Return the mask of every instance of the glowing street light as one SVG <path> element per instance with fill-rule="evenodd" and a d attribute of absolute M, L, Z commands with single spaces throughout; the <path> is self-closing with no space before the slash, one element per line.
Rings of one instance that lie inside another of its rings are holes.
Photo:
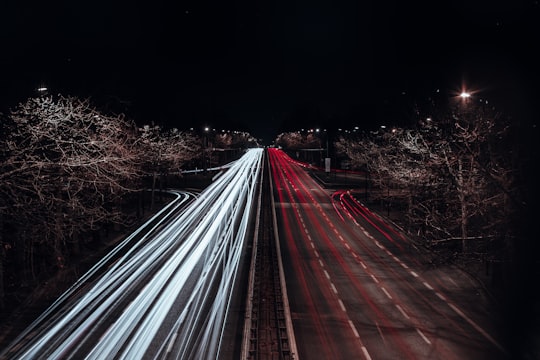
<path fill-rule="evenodd" d="M 463 91 L 459 96 L 463 99 L 467 99 L 471 97 L 471 94 L 469 92 Z"/>

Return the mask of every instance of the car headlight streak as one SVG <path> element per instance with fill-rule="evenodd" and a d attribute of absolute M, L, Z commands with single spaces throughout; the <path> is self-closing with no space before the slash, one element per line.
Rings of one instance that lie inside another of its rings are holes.
<path fill-rule="evenodd" d="M 17 358 L 22 359 L 83 357 L 87 359 L 188 358 L 197 354 L 197 358 L 217 358 L 226 316 L 247 231 L 262 161 L 263 149 L 250 149 L 173 219 L 169 219 L 167 225 L 158 224 L 136 244 L 94 281 L 92 288 L 73 302 L 55 306 L 54 318 L 45 328 L 39 327 L 38 333 L 17 351 Z M 78 290 L 76 286 L 69 290 L 70 295 Z M 97 270 L 93 269 L 89 272 L 96 278 Z M 51 309 L 47 316 L 53 317 Z"/>

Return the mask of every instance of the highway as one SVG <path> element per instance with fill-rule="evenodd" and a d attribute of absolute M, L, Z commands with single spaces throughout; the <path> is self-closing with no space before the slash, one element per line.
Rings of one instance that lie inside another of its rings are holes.
<path fill-rule="evenodd" d="M 268 149 L 273 181 L 279 240 L 294 332 L 299 359 L 503 359 L 506 351 L 497 340 L 495 325 L 483 298 L 470 278 L 459 271 L 450 272 L 430 266 L 425 254 L 392 225 L 368 209 L 348 191 L 324 189 L 309 175 L 304 164 L 294 161 L 279 149 Z"/>
<path fill-rule="evenodd" d="M 197 196 L 179 193 L 174 201 L 122 243 L 106 258 L 85 275 L 7 348 L 0 355 L 4 359 L 215 359 L 220 352 L 228 309 L 252 213 L 252 205 L 262 163 L 263 149 L 251 149 L 233 163 L 207 188 Z"/>

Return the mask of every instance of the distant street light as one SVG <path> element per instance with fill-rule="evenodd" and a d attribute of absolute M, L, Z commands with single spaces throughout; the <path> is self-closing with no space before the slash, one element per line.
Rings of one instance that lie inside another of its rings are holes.
<path fill-rule="evenodd" d="M 41 87 L 37 88 L 37 91 L 40 92 L 44 92 L 48 90 L 48 88 L 46 87 Z"/>
<path fill-rule="evenodd" d="M 466 99 L 470 98 L 471 94 L 469 93 L 464 91 L 464 92 L 461 93 L 460 96 L 462 99 Z"/>

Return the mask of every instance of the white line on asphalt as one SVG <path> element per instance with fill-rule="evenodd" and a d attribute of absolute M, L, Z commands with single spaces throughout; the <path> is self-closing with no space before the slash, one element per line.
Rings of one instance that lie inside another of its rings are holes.
<path fill-rule="evenodd" d="M 392 299 L 392 297 L 384 287 L 381 287 L 382 290 L 386 295 L 389 299 Z"/>
<path fill-rule="evenodd" d="M 425 281 L 423 282 L 424 286 L 426 286 L 428 289 L 433 290 L 434 290 L 432 286 L 426 282 Z"/>
<path fill-rule="evenodd" d="M 431 341 L 417 328 L 416 329 L 417 333 L 422 337 L 427 344 L 431 345 Z"/>
<path fill-rule="evenodd" d="M 325 270 L 324 269 L 324 273 L 328 280 L 329 278 L 330 280 L 330 276 L 329 273 Z"/>
<path fill-rule="evenodd" d="M 354 333 L 355 337 L 359 338 L 359 334 L 355 326 L 351 320 L 348 321 L 350 326 Z"/>
<path fill-rule="evenodd" d="M 395 305 L 402 314 L 406 319 L 410 319 L 410 318 L 407 314 L 399 304 L 397 304 Z"/>
<path fill-rule="evenodd" d="M 362 350 L 367 360 L 371 360 L 371 358 L 366 348 L 364 347 L 366 346 L 362 346 Z"/>
<path fill-rule="evenodd" d="M 346 312 L 346 309 L 342 300 L 340 299 L 338 299 L 338 301 L 343 312 Z"/>

